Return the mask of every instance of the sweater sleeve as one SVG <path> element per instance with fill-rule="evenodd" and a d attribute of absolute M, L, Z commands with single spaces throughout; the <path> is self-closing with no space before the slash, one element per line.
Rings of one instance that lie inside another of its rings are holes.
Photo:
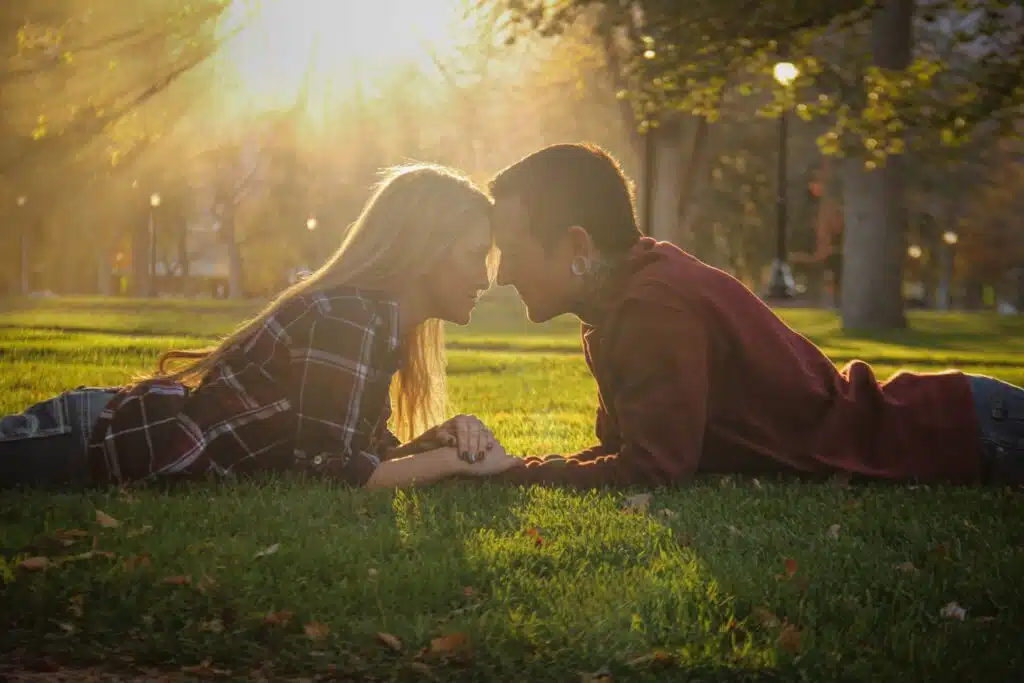
<path fill-rule="evenodd" d="M 696 472 L 699 463 L 708 411 L 710 346 L 706 329 L 691 316 L 677 310 L 668 310 L 654 302 L 638 302 L 627 308 L 618 324 L 619 331 L 608 351 L 605 372 L 611 379 L 610 399 L 619 434 L 604 436 L 601 445 L 574 455 L 527 459 L 524 467 L 515 468 L 502 476 L 507 480 L 519 483 L 560 484 L 583 487 L 610 485 L 661 485 L 686 481 Z M 606 448 L 614 442 L 617 450 Z"/>

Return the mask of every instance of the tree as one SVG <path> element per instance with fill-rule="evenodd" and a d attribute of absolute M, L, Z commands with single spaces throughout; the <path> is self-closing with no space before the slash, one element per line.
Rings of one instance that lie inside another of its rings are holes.
<path fill-rule="evenodd" d="M 940 137 L 945 144 L 962 138 L 987 121 L 1007 121 L 1022 99 L 1024 14 L 1005 1 L 931 2 L 920 15 L 925 23 L 948 19 L 957 8 L 976 18 L 969 30 L 953 31 L 952 43 L 977 52 L 969 71 L 963 71 L 931 53 L 912 60 L 911 49 L 915 5 L 909 0 L 761 3 L 700 1 L 686 4 L 654 0 L 619 3 L 584 0 L 557 2 L 531 1 L 507 2 L 513 28 L 553 36 L 589 12 L 601 12 L 605 35 L 626 45 L 623 68 L 640 127 L 677 127 L 681 111 L 712 121 L 720 115 L 723 101 L 735 94 L 759 96 L 770 91 L 775 100 L 763 113 L 774 115 L 790 105 L 804 118 L 825 117 L 833 124 L 821 140 L 823 151 L 852 159 L 843 168 L 847 198 L 845 245 L 849 286 L 843 300 L 843 321 L 847 328 L 891 328 L 905 325 L 900 289 L 904 248 L 902 160 L 887 161 L 911 147 L 929 147 Z M 804 75 L 793 88 L 776 88 L 767 74 L 780 57 L 795 61 Z M 840 52 L 844 60 L 825 59 Z"/>

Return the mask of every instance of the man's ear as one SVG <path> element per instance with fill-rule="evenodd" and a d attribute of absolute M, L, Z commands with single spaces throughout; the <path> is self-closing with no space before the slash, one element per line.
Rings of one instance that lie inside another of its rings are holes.
<path fill-rule="evenodd" d="M 574 225 L 568 228 L 567 233 L 568 244 L 573 255 L 587 258 L 591 258 L 596 251 L 589 233 L 582 227 L 578 225 Z"/>

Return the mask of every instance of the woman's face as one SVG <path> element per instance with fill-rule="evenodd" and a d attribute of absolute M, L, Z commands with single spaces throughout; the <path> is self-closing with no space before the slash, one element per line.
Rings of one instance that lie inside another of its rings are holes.
<path fill-rule="evenodd" d="M 469 224 L 462 236 L 455 242 L 445 258 L 427 274 L 423 284 L 434 311 L 433 316 L 461 325 L 468 324 L 473 310 L 481 293 L 489 288 L 490 283 L 487 265 L 487 260 L 492 248 L 492 239 L 490 221 L 482 217 Z"/>

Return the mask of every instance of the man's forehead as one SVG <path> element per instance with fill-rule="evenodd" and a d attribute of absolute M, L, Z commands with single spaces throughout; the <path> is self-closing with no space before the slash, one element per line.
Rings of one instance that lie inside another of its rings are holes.
<path fill-rule="evenodd" d="M 528 218 L 524 204 L 517 195 L 498 197 L 494 203 L 495 231 L 503 236 L 509 236 L 525 227 L 521 224 Z"/>

